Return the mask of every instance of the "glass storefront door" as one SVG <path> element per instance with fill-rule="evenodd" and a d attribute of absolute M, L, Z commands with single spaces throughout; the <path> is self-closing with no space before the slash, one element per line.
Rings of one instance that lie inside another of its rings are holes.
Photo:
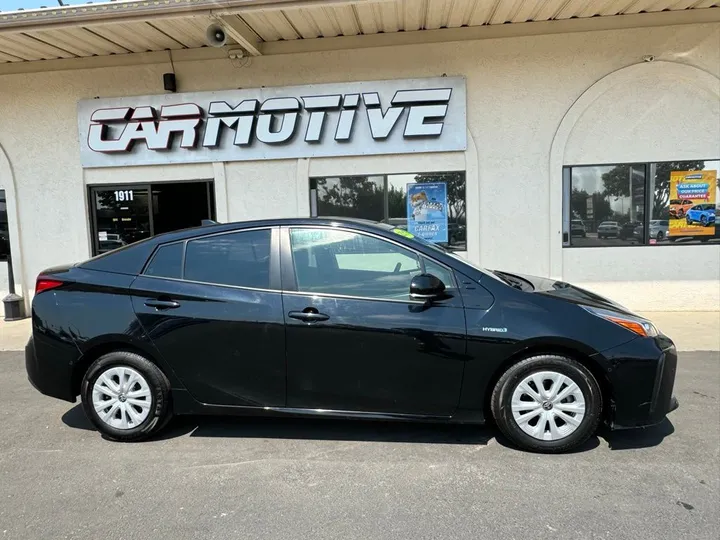
<path fill-rule="evenodd" d="M 195 182 L 100 186 L 90 188 L 91 221 L 93 236 L 93 254 L 98 255 L 157 234 L 200 225 L 203 219 L 214 219 L 214 194 L 212 181 Z"/>

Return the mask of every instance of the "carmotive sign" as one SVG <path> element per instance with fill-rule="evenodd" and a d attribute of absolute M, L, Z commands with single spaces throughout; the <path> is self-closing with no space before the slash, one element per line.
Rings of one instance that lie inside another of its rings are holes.
<path fill-rule="evenodd" d="M 292 87 L 248 89 L 226 91 L 84 100 L 78 106 L 81 159 L 84 167 L 103 167 L 193 162 L 234 161 L 311 157 L 392 154 L 426 152 L 461 151 L 466 149 L 466 102 L 465 81 L 462 77 L 324 84 Z"/>

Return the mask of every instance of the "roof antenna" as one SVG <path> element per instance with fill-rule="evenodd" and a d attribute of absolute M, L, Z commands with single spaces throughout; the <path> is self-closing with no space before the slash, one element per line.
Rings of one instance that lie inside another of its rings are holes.
<path fill-rule="evenodd" d="M 59 6 L 64 7 L 65 7 L 65 3 L 64 5 L 63 0 L 57 0 L 59 5 Z"/>

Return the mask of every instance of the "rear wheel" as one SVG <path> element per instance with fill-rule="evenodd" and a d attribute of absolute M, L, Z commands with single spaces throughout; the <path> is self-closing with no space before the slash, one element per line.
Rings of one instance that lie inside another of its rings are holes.
<path fill-rule="evenodd" d="M 91 365 L 83 379 L 81 391 L 82 403 L 86 415 L 99 431 L 108 438 L 117 441 L 137 441 L 146 439 L 163 427 L 169 420 L 172 414 L 170 402 L 170 383 L 160 369 L 146 358 L 132 352 L 116 351 L 102 356 Z"/>
<path fill-rule="evenodd" d="M 584 443 L 596 430 L 601 416 L 602 398 L 599 386 L 591 373 L 576 361 L 563 356 L 543 355 L 529 358 L 511 366 L 501 377 L 495 387 L 491 399 L 492 413 L 501 432 L 520 448 L 536 452 L 557 453 L 570 450 Z"/>

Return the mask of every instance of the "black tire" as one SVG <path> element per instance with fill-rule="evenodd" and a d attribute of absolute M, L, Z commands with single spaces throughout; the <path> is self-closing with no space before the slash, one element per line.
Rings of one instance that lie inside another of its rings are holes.
<path fill-rule="evenodd" d="M 704 226 L 706 226 L 708 221 L 707 217 L 703 215 L 700 219 L 700 223 Z"/>
<path fill-rule="evenodd" d="M 656 236 L 657 241 L 659 241 L 663 240 L 664 236 L 663 232 L 659 230 Z"/>
<path fill-rule="evenodd" d="M 687 225 L 691 225 L 693 224 L 693 220 L 688 216 L 686 216 L 686 223 Z"/>
<path fill-rule="evenodd" d="M 163 372 L 154 364 L 145 358 L 135 353 L 124 351 L 116 351 L 104 355 L 97 359 L 89 368 L 83 379 L 81 389 L 81 396 L 84 412 L 93 425 L 107 438 L 114 441 L 125 442 L 141 441 L 148 438 L 161 429 L 168 423 L 172 416 L 170 384 Z M 93 388 L 98 378 L 109 369 L 114 367 L 125 367 L 133 369 L 144 378 L 150 389 L 150 411 L 144 421 L 135 427 L 127 429 L 118 429 L 108 424 L 102 420 L 93 405 Z"/>
<path fill-rule="evenodd" d="M 528 358 L 509 367 L 498 380 L 491 397 L 491 408 L 494 419 L 502 433 L 516 445 L 522 449 L 534 452 L 549 453 L 561 453 L 574 449 L 582 444 L 595 433 L 601 418 L 602 406 L 602 395 L 599 385 L 589 370 L 573 359 L 556 355 L 541 355 Z M 585 401 L 585 414 L 580 424 L 573 432 L 562 438 L 550 441 L 541 440 L 524 432 L 515 420 L 511 408 L 512 394 L 518 385 L 528 376 L 541 371 L 553 371 L 569 377 L 581 390 Z"/>

